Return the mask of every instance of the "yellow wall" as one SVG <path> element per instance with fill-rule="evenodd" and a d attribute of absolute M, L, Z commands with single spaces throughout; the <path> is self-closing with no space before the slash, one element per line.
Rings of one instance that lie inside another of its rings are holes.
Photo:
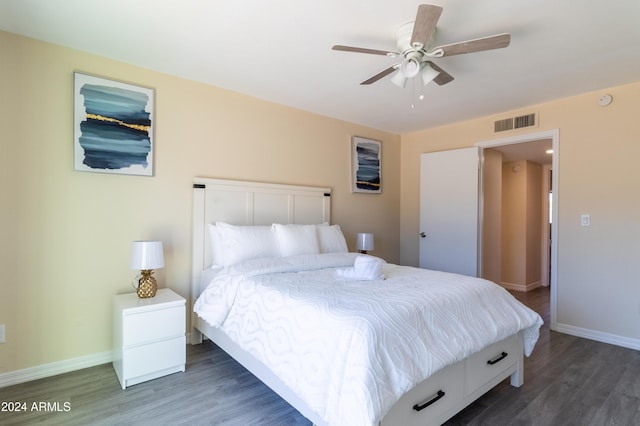
<path fill-rule="evenodd" d="M 502 166 L 503 189 L 502 208 L 502 246 L 501 275 L 500 282 L 512 286 L 518 285 L 523 287 L 527 284 L 526 279 L 527 251 L 526 247 L 527 205 L 527 168 L 525 160 L 514 162 L 505 162 Z M 518 172 L 513 172 L 513 167 L 517 167 Z M 540 228 L 536 235 L 540 236 Z"/>
<path fill-rule="evenodd" d="M 510 132 L 515 135 L 559 128 L 558 209 L 557 321 L 563 328 L 578 334 L 588 331 L 595 337 L 612 340 L 640 348 L 640 263 L 638 259 L 640 252 L 640 169 L 637 164 L 640 153 L 640 128 L 638 121 L 640 98 L 640 82 L 563 99 L 504 114 L 500 117 L 534 111 L 539 113 L 539 128 Z M 508 134 L 492 135 L 494 117 L 486 117 L 404 135 L 401 139 L 401 263 L 418 265 L 419 199 L 419 161 L 421 153 L 472 146 L 477 142 L 504 138 Z M 614 102 L 606 107 L 598 106 L 597 99 L 604 93 L 612 94 Z M 580 227 L 580 214 L 591 214 L 591 227 Z"/>
<path fill-rule="evenodd" d="M 542 250 L 542 243 L 541 230 L 543 225 L 542 220 L 542 208 L 543 204 L 542 199 L 542 185 L 543 181 L 542 170 L 542 166 L 536 163 L 526 161 L 527 181 L 527 193 L 526 230 L 526 264 L 525 285 L 529 287 L 534 287 L 541 284 Z"/>
<path fill-rule="evenodd" d="M 132 291 L 130 283 L 136 272 L 129 269 L 130 242 L 139 239 L 160 239 L 164 241 L 166 267 L 156 272 L 160 287 L 167 286 L 189 298 L 191 235 L 191 181 L 198 176 L 332 187 L 332 221 L 341 225 L 352 250 L 357 231 L 375 232 L 376 254 L 392 262 L 399 262 L 399 136 L 261 101 L 247 96 L 0 31 L 0 69 L 1 189 L 0 324 L 6 324 L 7 342 L 0 345 L 0 373 L 111 351 L 111 301 L 113 294 Z M 72 86 L 74 70 L 155 88 L 156 140 L 155 177 L 141 177 L 73 171 Z M 359 135 L 382 141 L 382 195 L 350 193 L 350 136 Z"/>
<path fill-rule="evenodd" d="M 482 184 L 483 203 L 482 228 L 482 277 L 497 283 L 501 282 L 502 234 L 502 166 L 503 157 L 500 151 L 492 149 L 484 149 Z"/>
<path fill-rule="evenodd" d="M 541 285 L 541 261 L 542 225 L 541 221 L 542 211 L 542 166 L 525 160 L 506 162 L 502 164 L 502 195 L 501 270 L 501 276 L 498 282 L 508 288 L 521 290 L 534 288 Z"/>

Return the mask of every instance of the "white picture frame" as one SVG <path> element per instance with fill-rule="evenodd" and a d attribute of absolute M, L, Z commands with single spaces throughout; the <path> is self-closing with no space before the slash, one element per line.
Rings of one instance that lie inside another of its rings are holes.
<path fill-rule="evenodd" d="M 147 176 L 154 176 L 154 153 L 155 149 L 154 130 L 155 125 L 154 108 L 154 93 L 153 89 L 75 72 L 74 79 L 74 169 L 80 171 Z"/>

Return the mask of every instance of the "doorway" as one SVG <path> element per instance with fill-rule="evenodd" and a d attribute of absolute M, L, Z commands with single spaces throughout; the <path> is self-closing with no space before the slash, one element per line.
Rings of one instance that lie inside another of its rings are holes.
<path fill-rule="evenodd" d="M 527 149 L 535 147 L 537 141 L 550 141 L 553 152 L 551 164 L 544 166 L 542 176 L 547 171 L 547 184 L 543 177 L 542 190 L 548 194 L 549 188 L 551 196 L 547 195 L 545 202 L 550 204 L 547 211 L 549 217 L 542 220 L 549 223 L 547 236 L 543 231 L 541 236 L 542 244 L 542 254 L 543 264 L 542 268 L 546 267 L 549 272 L 543 279 L 543 284 L 547 278 L 550 289 L 550 304 L 551 328 L 555 329 L 557 314 L 557 241 L 558 186 L 559 130 L 546 131 L 480 142 L 475 145 L 482 150 L 482 166 L 481 180 L 484 179 L 485 157 L 485 149 L 490 149 L 500 151 L 506 159 L 516 159 L 540 162 L 532 157 L 528 158 L 534 152 Z M 487 247 L 491 243 L 481 232 L 479 246 L 481 246 L 479 264 L 486 264 L 483 252 L 491 253 Z M 481 191 L 480 212 L 484 212 L 484 204 L 491 202 L 490 195 Z M 484 225 L 493 219 L 481 214 L 480 223 Z M 547 243 L 551 246 L 545 250 L 549 253 L 548 257 L 543 254 Z M 544 262 L 546 256 L 548 264 Z"/>

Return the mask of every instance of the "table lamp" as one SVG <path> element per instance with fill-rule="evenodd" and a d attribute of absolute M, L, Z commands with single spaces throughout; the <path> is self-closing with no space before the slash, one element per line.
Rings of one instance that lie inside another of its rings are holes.
<path fill-rule="evenodd" d="M 367 254 L 367 251 L 374 249 L 374 233 L 358 233 L 357 238 L 356 247 L 358 251 L 363 254 Z"/>
<path fill-rule="evenodd" d="M 133 244 L 131 258 L 131 268 L 136 269 L 141 271 L 137 287 L 135 286 L 138 297 L 143 298 L 150 298 L 155 296 L 157 291 L 157 284 L 155 279 L 152 275 L 154 269 L 164 268 L 163 247 L 161 241 L 134 241 Z"/>

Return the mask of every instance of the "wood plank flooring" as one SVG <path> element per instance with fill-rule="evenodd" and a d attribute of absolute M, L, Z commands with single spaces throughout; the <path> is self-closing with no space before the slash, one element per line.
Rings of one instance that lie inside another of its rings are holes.
<path fill-rule="evenodd" d="M 525 358 L 525 384 L 520 388 L 514 388 L 504 381 L 447 422 L 445 426 L 466 425 L 488 425 L 585 426 L 618 425 L 625 426 L 640 425 L 640 352 L 633 350 L 550 331 L 549 298 L 549 287 L 543 287 L 527 293 L 511 292 L 522 302 L 539 313 L 545 322 L 540 331 L 540 338 L 530 358 Z"/>
<path fill-rule="evenodd" d="M 26 404 L 25 412 L 0 412 L 0 425 L 220 425 L 224 426 L 249 425 L 311 425 L 300 414 L 213 344 L 209 343 L 187 347 L 187 368 L 185 373 L 174 374 L 122 390 L 110 364 L 103 365 L 44 379 L 0 389 L 0 402 L 18 402 Z M 640 352 L 549 331 L 549 293 L 546 287 L 527 293 L 514 293 L 521 301 L 540 313 L 545 321 L 539 341 L 531 357 L 525 360 L 525 385 L 517 389 L 510 386 L 507 379 L 446 423 L 447 426 L 466 425 L 538 425 L 542 426 L 569 425 L 640 425 Z"/>

